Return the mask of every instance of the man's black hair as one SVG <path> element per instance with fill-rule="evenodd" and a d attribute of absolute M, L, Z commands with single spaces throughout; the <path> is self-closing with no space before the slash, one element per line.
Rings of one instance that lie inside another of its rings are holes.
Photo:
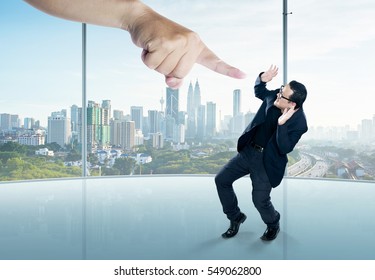
<path fill-rule="evenodd" d="M 290 87 L 293 92 L 293 93 L 290 97 L 291 100 L 296 103 L 296 109 L 301 107 L 305 100 L 306 100 L 307 92 L 306 88 L 303 84 L 294 80 L 289 83 L 289 85 Z"/>

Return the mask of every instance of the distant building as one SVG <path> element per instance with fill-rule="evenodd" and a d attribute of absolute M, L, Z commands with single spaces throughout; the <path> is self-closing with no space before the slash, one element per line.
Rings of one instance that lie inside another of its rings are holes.
<path fill-rule="evenodd" d="M 66 111 L 62 110 L 61 112 L 53 112 L 49 118 L 48 116 L 48 127 L 47 142 L 50 143 L 56 142 L 58 144 L 62 147 L 65 145 L 69 144 L 71 139 L 71 128 L 70 119 L 66 117 Z"/>
<path fill-rule="evenodd" d="M 165 139 L 169 140 L 173 140 L 175 125 L 176 127 L 176 122 L 175 118 L 174 118 L 170 115 L 166 115 L 165 122 L 165 131 L 163 135 L 165 135 Z"/>
<path fill-rule="evenodd" d="M 121 110 L 113 110 L 113 119 L 118 120 L 122 120 L 124 117 L 124 112 Z"/>
<path fill-rule="evenodd" d="M 33 135 L 27 135 L 19 136 L 17 140 L 19 144 L 23 145 L 34 146 L 44 145 L 45 143 L 45 136 L 41 134 L 35 134 Z"/>
<path fill-rule="evenodd" d="M 176 125 L 178 123 L 179 101 L 179 90 L 177 89 L 173 89 L 168 87 L 166 90 L 166 116 L 168 116 L 172 117 L 175 121 Z"/>
<path fill-rule="evenodd" d="M 237 89 L 233 91 L 233 117 L 235 117 L 241 113 L 241 90 L 239 89 Z"/>
<path fill-rule="evenodd" d="M 143 126 L 143 107 L 141 106 L 131 106 L 131 119 L 134 123 L 135 129 L 137 129 L 142 130 Z"/>
<path fill-rule="evenodd" d="M 207 116 L 206 129 L 206 133 L 207 137 L 214 137 L 216 134 L 216 103 L 211 102 L 207 102 Z"/>
<path fill-rule="evenodd" d="M 160 113 L 156 110 L 149 110 L 148 113 L 149 131 L 149 133 L 155 133 L 160 132 L 160 118 L 161 120 Z"/>
<path fill-rule="evenodd" d="M 42 148 L 36 151 L 35 152 L 36 155 L 49 156 L 54 156 L 54 152 L 53 151 L 49 151 L 48 148 Z"/>
<path fill-rule="evenodd" d="M 112 119 L 110 123 L 111 129 L 111 135 L 110 140 L 112 145 L 116 147 L 120 147 L 125 150 L 132 150 L 135 145 L 139 145 L 143 144 L 143 135 L 141 129 L 136 132 L 135 125 L 135 121 L 115 120 Z"/>
<path fill-rule="evenodd" d="M 351 173 L 355 174 L 356 177 L 363 177 L 365 175 L 365 171 L 363 166 L 356 161 L 351 161 L 346 165 L 348 165 L 348 169 L 349 169 Z"/>
<path fill-rule="evenodd" d="M 200 86 L 198 80 L 197 80 L 195 84 L 194 89 L 192 83 L 190 82 L 188 90 L 187 101 L 187 119 L 186 123 L 187 129 L 187 137 L 189 138 L 193 138 L 197 137 L 198 131 L 198 124 L 199 126 L 198 119 L 198 109 L 201 105 L 201 93 Z"/>
<path fill-rule="evenodd" d="M 157 149 L 165 147 L 164 146 L 164 141 L 163 134 L 161 133 L 152 133 L 150 134 L 150 138 L 152 145 L 152 147 Z"/>
<path fill-rule="evenodd" d="M 184 143 L 185 141 L 185 126 L 182 124 L 177 124 L 179 125 L 175 125 L 174 130 L 173 142 L 176 143 Z"/>
<path fill-rule="evenodd" d="M 133 150 L 135 145 L 135 133 L 136 131 L 135 126 L 135 122 L 133 121 L 127 121 L 125 124 L 125 136 L 124 134 L 125 141 L 124 145 L 126 150 Z"/>
<path fill-rule="evenodd" d="M 373 124 L 371 119 L 363 119 L 361 123 L 361 130 L 360 137 L 361 141 L 367 142 L 373 139 Z"/>
<path fill-rule="evenodd" d="M 98 158 L 99 163 L 104 164 L 106 159 L 109 159 L 110 157 L 110 151 L 108 150 L 98 150 L 97 149 L 96 154 Z"/>
<path fill-rule="evenodd" d="M 174 151 L 185 150 L 189 150 L 190 146 L 190 145 L 185 142 L 186 143 L 180 144 L 182 143 L 179 143 L 172 145 L 172 147 Z"/>
<path fill-rule="evenodd" d="M 0 130 L 5 131 L 11 130 L 14 128 L 19 128 L 20 126 L 20 120 L 18 115 L 15 115 L 3 113 L 4 114 L 0 114 Z"/>
<path fill-rule="evenodd" d="M 204 105 L 199 105 L 197 109 L 197 136 L 196 134 L 197 139 L 202 140 L 205 138 L 206 134 L 206 106 Z"/>
<path fill-rule="evenodd" d="M 17 139 L 15 139 L 10 136 L 5 136 L 7 137 L 0 137 L 0 144 L 5 144 L 9 142 L 17 142 Z"/>
<path fill-rule="evenodd" d="M 28 118 L 24 118 L 24 129 L 30 129 L 34 128 L 35 124 L 35 120 L 34 118 L 30 118 L 26 117 Z"/>
<path fill-rule="evenodd" d="M 87 111 L 87 129 L 88 145 L 91 149 L 95 149 L 99 147 L 104 149 L 110 145 L 110 125 L 109 120 L 110 114 L 109 110 L 110 110 L 110 100 L 104 100 L 102 106 L 94 101 L 89 101 Z"/>
<path fill-rule="evenodd" d="M 78 126 L 81 121 L 80 118 L 79 110 L 80 108 L 76 105 L 72 105 L 71 108 L 71 129 L 74 133 L 78 134 L 79 126 Z"/>
<path fill-rule="evenodd" d="M 152 162 L 152 157 L 149 155 L 142 153 L 137 153 L 135 159 L 137 164 L 144 164 Z"/>
<path fill-rule="evenodd" d="M 135 130 L 134 139 L 134 145 L 136 146 L 143 145 L 144 143 L 144 136 L 142 132 L 142 130 Z"/>
<path fill-rule="evenodd" d="M 336 166 L 337 174 L 338 177 L 343 177 L 351 179 L 353 179 L 352 177 L 354 176 L 358 178 L 362 177 L 365 175 L 365 171 L 363 166 L 357 162 L 355 161 L 351 161 L 347 163 L 340 163 Z"/>
<path fill-rule="evenodd" d="M 243 131 L 245 127 L 244 117 L 243 113 L 238 113 L 237 115 L 232 118 L 232 133 L 233 137 L 238 137 Z"/>
<path fill-rule="evenodd" d="M 117 147 L 124 147 L 124 142 L 125 142 L 122 138 L 123 133 L 122 132 L 123 126 L 125 129 L 125 121 L 118 119 L 112 119 L 110 123 L 110 140 L 111 144 Z"/>

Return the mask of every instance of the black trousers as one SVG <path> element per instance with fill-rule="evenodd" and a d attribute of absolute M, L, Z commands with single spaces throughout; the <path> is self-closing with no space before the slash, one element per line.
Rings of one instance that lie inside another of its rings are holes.
<path fill-rule="evenodd" d="M 275 209 L 271 202 L 270 195 L 272 188 L 265 170 L 263 162 L 263 153 L 248 145 L 224 166 L 215 177 L 215 181 L 218 193 L 224 212 L 229 220 L 234 220 L 238 218 L 240 214 L 237 198 L 233 188 L 233 182 L 242 177 L 249 174 L 252 182 L 252 200 L 262 219 L 267 226 L 274 227 L 279 226 L 280 214 Z"/>

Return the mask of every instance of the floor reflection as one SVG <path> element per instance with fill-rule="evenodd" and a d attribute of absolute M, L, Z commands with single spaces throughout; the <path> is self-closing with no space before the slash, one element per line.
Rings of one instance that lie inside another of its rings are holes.
<path fill-rule="evenodd" d="M 235 184 L 241 210 L 247 214 L 248 218 L 235 238 L 224 240 L 220 236 L 226 229 L 229 223 L 222 213 L 212 176 L 133 176 L 135 177 L 99 178 L 0 183 L 0 259 L 214 259 L 375 259 L 375 244 L 371 241 L 375 230 L 375 207 L 372 200 L 375 195 L 375 184 L 370 182 L 335 181 L 289 178 L 272 192 L 272 200 L 282 216 L 281 231 L 277 240 L 267 243 L 258 239 L 266 228 L 251 202 L 251 185 L 248 178 L 239 179 Z"/>

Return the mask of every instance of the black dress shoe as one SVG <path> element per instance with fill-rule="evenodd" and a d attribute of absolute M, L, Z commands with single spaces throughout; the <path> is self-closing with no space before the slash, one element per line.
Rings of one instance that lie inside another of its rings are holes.
<path fill-rule="evenodd" d="M 238 233 L 240 226 L 240 224 L 244 222 L 246 220 L 247 216 L 243 213 L 241 211 L 239 218 L 235 220 L 231 221 L 233 220 L 230 221 L 230 226 L 226 232 L 222 234 L 222 237 L 225 238 L 230 238 L 234 236 Z"/>
<path fill-rule="evenodd" d="M 277 236 L 280 230 L 280 227 L 278 226 L 276 227 L 268 227 L 261 238 L 261 239 L 265 241 L 269 241 L 274 240 Z"/>

